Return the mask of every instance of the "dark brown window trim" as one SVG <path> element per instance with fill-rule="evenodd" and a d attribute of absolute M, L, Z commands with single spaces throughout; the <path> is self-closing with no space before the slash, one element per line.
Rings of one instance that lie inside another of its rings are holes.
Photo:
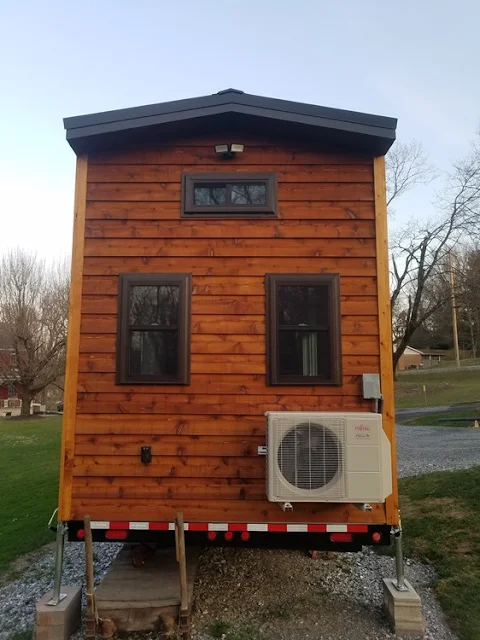
<path fill-rule="evenodd" d="M 245 172 L 210 172 L 208 173 L 183 173 L 182 181 L 181 217 L 196 218 L 220 218 L 224 216 L 230 218 L 248 218 L 277 217 L 277 181 L 276 174 L 272 172 L 261 173 Z M 194 185 L 204 182 L 209 184 L 216 183 L 229 183 L 262 182 L 266 183 L 267 200 L 266 204 L 261 206 L 241 205 L 201 206 L 194 204 Z"/>
<path fill-rule="evenodd" d="M 272 385 L 287 385 L 291 386 L 312 385 L 334 385 L 338 386 L 342 384 L 341 322 L 340 305 L 340 274 L 266 274 L 266 330 L 267 374 L 267 384 Z M 330 339 L 331 377 L 327 380 L 319 377 L 295 376 L 286 377 L 280 375 L 279 368 L 278 337 L 277 286 L 293 284 L 300 285 L 321 284 L 327 283 L 329 292 L 329 323 Z"/>
<path fill-rule="evenodd" d="M 139 384 L 146 385 L 150 384 L 163 385 L 173 384 L 178 385 L 182 384 L 186 385 L 190 383 L 190 330 L 191 288 L 191 274 L 119 274 L 119 291 L 117 329 L 117 345 L 116 384 Z M 178 333 L 178 374 L 174 379 L 155 376 L 132 376 L 128 374 L 129 344 L 128 336 L 129 330 L 129 318 L 128 307 L 130 287 L 134 285 L 166 285 L 168 284 L 180 286 Z"/>

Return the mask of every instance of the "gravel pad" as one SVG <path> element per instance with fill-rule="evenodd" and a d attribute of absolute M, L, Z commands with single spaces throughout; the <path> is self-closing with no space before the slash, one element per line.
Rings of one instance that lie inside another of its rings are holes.
<path fill-rule="evenodd" d="M 274 550 L 220 549 L 207 549 L 202 556 L 195 591 L 196 597 L 193 621 L 197 640 L 206 640 L 210 638 L 209 630 L 220 621 L 230 625 L 239 636 L 248 640 L 361 640 L 378 640 L 398 638 L 390 630 L 382 611 L 382 578 L 395 576 L 394 559 L 369 550 L 356 554 L 321 554 L 318 560 L 311 560 L 306 553 Z M 456 638 L 448 628 L 430 585 L 436 574 L 431 568 L 415 561 L 407 561 L 406 576 L 421 596 L 424 616 L 427 623 L 426 640 L 452 640 Z"/>

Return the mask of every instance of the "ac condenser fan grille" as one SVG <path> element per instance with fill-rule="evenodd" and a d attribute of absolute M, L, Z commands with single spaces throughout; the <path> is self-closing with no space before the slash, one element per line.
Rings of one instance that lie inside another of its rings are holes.
<path fill-rule="evenodd" d="M 340 444 L 335 434 L 329 429 L 320 424 L 306 422 L 298 424 L 288 431 L 283 437 L 278 448 L 277 457 L 278 466 L 285 479 L 292 485 L 300 489 L 313 490 L 322 488 L 329 484 L 337 475 L 340 469 L 341 451 Z"/>

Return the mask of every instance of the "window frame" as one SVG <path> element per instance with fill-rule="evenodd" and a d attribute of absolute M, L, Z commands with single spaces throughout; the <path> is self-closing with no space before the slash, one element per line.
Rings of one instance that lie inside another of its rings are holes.
<path fill-rule="evenodd" d="M 340 274 L 274 274 L 266 274 L 266 339 L 267 369 L 267 384 L 271 386 L 277 385 L 290 386 L 310 386 L 315 385 L 338 386 L 342 385 L 341 317 L 340 304 Z M 328 284 L 329 310 L 329 323 L 331 375 L 327 380 L 318 376 L 286 376 L 280 374 L 279 365 L 279 333 L 277 301 L 277 286 L 299 285 L 308 286 L 319 284 Z"/>
<path fill-rule="evenodd" d="M 277 178 L 276 173 L 272 172 L 255 173 L 251 172 L 217 172 L 193 173 L 185 172 L 182 176 L 181 218 L 205 218 L 216 219 L 224 217 L 229 218 L 277 218 Z M 229 184 L 236 183 L 266 183 L 266 205 L 217 205 L 203 206 L 194 204 L 194 187 L 199 183 L 213 184 L 218 183 L 225 183 Z"/>
<path fill-rule="evenodd" d="M 134 273 L 119 274 L 119 280 L 116 355 L 116 384 L 141 385 L 190 385 L 190 354 L 191 332 L 191 274 L 183 273 L 142 274 Z M 130 343 L 129 338 L 130 325 L 129 318 L 129 303 L 131 286 L 161 286 L 163 285 L 172 285 L 180 287 L 177 330 L 178 338 L 177 352 L 178 362 L 178 372 L 174 379 L 169 376 L 141 376 L 129 374 Z"/>

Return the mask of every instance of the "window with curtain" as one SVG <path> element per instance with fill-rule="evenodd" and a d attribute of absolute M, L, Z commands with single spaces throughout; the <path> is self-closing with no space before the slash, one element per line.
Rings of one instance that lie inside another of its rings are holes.
<path fill-rule="evenodd" d="M 341 339 L 339 289 L 339 276 L 335 274 L 309 274 L 303 275 L 269 274 L 266 281 L 267 289 L 267 322 L 268 376 L 270 384 L 341 384 Z"/>

